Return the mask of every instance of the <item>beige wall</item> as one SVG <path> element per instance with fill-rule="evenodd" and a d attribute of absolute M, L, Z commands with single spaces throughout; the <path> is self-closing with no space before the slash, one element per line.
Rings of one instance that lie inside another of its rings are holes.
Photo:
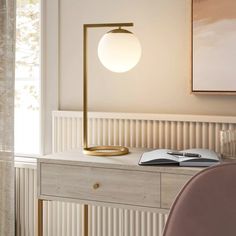
<path fill-rule="evenodd" d="M 98 0 L 60 0 L 60 89 L 59 96 L 61 110 L 82 110 L 82 24 L 87 23 L 118 22 L 134 22 L 133 32 L 137 35 L 141 42 L 143 50 L 143 54 L 140 63 L 130 72 L 123 74 L 115 74 L 103 68 L 97 58 L 96 47 L 100 38 L 108 29 L 93 29 L 89 31 L 90 44 L 89 72 L 89 109 L 93 111 L 134 112 L 193 114 L 236 115 L 236 96 L 196 95 L 190 94 L 190 0 Z"/>

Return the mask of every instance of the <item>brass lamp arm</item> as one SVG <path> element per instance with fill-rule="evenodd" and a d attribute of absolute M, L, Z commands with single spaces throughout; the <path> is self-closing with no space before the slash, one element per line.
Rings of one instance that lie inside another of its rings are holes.
<path fill-rule="evenodd" d="M 88 84 L 88 78 L 87 73 L 88 69 L 87 67 L 88 63 L 87 62 L 88 58 L 87 53 L 88 28 L 92 28 L 111 27 L 132 27 L 134 23 L 103 23 L 99 24 L 84 24 L 83 27 L 83 147 L 84 153 L 88 155 L 103 156 L 107 156 L 124 155 L 128 153 L 129 152 L 128 148 L 120 146 L 106 146 L 92 147 L 88 147 L 88 88 L 87 90 Z"/>

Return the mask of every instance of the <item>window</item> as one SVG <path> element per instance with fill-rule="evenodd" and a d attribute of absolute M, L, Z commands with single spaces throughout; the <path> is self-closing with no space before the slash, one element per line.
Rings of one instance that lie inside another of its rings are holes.
<path fill-rule="evenodd" d="M 16 34 L 16 57 L 15 90 L 15 151 L 16 155 L 39 155 L 41 149 L 40 140 L 41 120 L 40 122 L 41 112 L 41 99 L 40 62 L 40 0 L 17 0 Z"/>

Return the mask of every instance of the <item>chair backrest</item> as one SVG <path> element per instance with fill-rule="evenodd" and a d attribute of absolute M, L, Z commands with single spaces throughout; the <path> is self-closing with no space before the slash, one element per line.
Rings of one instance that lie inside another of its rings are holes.
<path fill-rule="evenodd" d="M 172 206 L 170 212 L 164 231 L 163 236 L 236 236 L 236 163 L 229 163 L 225 164 L 220 164 L 206 169 L 200 172 L 189 181 L 180 192 Z"/>

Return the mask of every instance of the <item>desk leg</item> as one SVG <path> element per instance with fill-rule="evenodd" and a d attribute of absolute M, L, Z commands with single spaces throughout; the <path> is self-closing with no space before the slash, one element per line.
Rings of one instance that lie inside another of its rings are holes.
<path fill-rule="evenodd" d="M 88 236 L 88 205 L 85 204 L 84 206 L 83 204 L 83 208 L 85 209 L 83 209 L 84 213 L 84 236 Z"/>
<path fill-rule="evenodd" d="M 43 236 L 43 200 L 39 199 L 38 200 L 38 236 Z"/>

